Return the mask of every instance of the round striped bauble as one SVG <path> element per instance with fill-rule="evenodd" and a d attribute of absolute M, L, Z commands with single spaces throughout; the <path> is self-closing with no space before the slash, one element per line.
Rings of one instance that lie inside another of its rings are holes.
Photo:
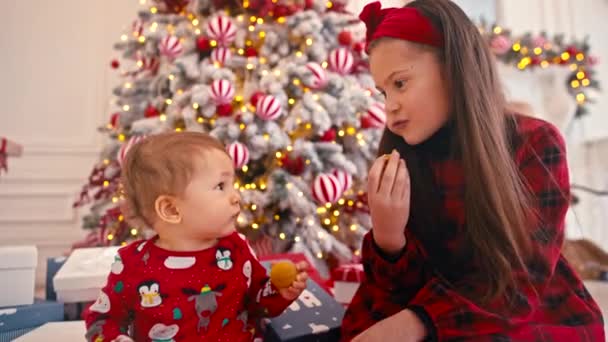
<path fill-rule="evenodd" d="M 325 70 L 320 64 L 313 62 L 309 62 L 311 63 L 306 64 L 306 68 L 312 73 L 312 77 L 308 83 L 307 86 L 314 89 L 320 89 L 324 87 L 327 83 L 327 75 Z"/>
<path fill-rule="evenodd" d="M 352 185 L 352 175 L 349 173 L 343 170 L 339 169 L 333 169 L 332 173 L 338 180 L 342 186 L 342 191 L 343 193 L 347 191 Z"/>
<path fill-rule="evenodd" d="M 386 123 L 386 118 L 385 107 L 384 103 L 376 102 L 368 109 L 367 114 L 368 121 L 371 126 L 377 128 L 381 128 L 385 127 Z"/>
<path fill-rule="evenodd" d="M 180 41 L 176 36 L 168 35 L 161 40 L 159 44 L 159 49 L 161 54 L 167 57 L 172 59 L 180 55 L 183 51 L 183 47 Z"/>
<path fill-rule="evenodd" d="M 249 152 L 247 147 L 243 144 L 239 142 L 234 142 L 229 145 L 227 149 L 229 154 L 233 161 L 234 169 L 240 169 L 244 166 L 249 162 Z"/>
<path fill-rule="evenodd" d="M 212 84 L 210 88 L 210 95 L 216 104 L 218 105 L 231 103 L 234 97 L 235 93 L 234 87 L 232 85 L 228 80 L 215 80 Z"/>
<path fill-rule="evenodd" d="M 211 59 L 212 61 L 223 65 L 232 58 L 232 52 L 227 48 L 222 47 L 218 47 L 211 52 Z"/>
<path fill-rule="evenodd" d="M 257 102 L 256 113 L 261 119 L 266 120 L 274 120 L 278 118 L 282 114 L 282 110 L 280 102 L 274 97 L 270 95 L 266 95 Z"/>
<path fill-rule="evenodd" d="M 209 20 L 207 24 L 207 35 L 212 39 L 216 40 L 220 46 L 228 46 L 235 40 L 237 31 L 236 26 L 231 19 L 222 15 L 219 15 Z"/>
<path fill-rule="evenodd" d="M 330 53 L 329 60 L 329 64 L 332 70 L 342 75 L 345 75 L 350 73 L 352 69 L 354 63 L 354 59 L 352 53 L 348 48 L 341 47 L 334 50 Z"/>
<path fill-rule="evenodd" d="M 145 139 L 145 136 L 141 135 L 135 135 L 130 138 L 127 142 L 123 143 L 123 144 L 119 150 L 117 155 L 117 159 L 118 163 L 122 166 L 127 154 L 131 147 Z"/>
<path fill-rule="evenodd" d="M 332 174 L 319 174 L 315 179 L 313 183 L 312 189 L 312 193 L 314 198 L 318 203 L 322 204 L 331 203 L 335 203 L 339 199 L 342 194 L 342 186 L 336 176 Z"/>

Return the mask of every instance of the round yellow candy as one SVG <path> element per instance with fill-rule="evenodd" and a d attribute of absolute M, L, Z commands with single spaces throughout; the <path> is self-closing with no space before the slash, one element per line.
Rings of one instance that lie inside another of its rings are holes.
<path fill-rule="evenodd" d="M 279 289 L 284 288 L 288 288 L 296 280 L 297 274 L 297 270 L 295 264 L 290 261 L 281 261 L 274 264 L 271 269 L 270 274 L 270 278 L 273 285 Z"/>

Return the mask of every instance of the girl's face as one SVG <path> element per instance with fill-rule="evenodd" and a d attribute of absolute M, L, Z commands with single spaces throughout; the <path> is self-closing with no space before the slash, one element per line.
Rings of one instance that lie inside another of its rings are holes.
<path fill-rule="evenodd" d="M 385 97 L 387 120 L 387 127 L 395 134 L 401 136 L 409 145 L 416 145 L 423 142 L 445 125 L 449 118 L 449 101 L 448 86 L 442 75 L 442 66 L 439 62 L 434 51 L 407 41 L 391 38 L 379 40 L 370 52 L 370 69 L 377 88 Z"/>

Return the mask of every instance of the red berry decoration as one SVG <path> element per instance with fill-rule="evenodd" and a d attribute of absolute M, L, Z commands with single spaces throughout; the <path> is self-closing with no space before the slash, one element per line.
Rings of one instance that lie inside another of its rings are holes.
<path fill-rule="evenodd" d="M 281 160 L 283 164 L 283 168 L 291 174 L 296 176 L 302 174 L 304 170 L 305 164 L 303 158 L 299 156 L 293 159 L 286 155 Z"/>
<path fill-rule="evenodd" d="M 289 9 L 287 6 L 283 5 L 276 5 L 274 11 L 274 15 L 276 18 L 288 16 L 290 13 L 289 14 Z"/>
<path fill-rule="evenodd" d="M 570 46 L 566 49 L 566 53 L 567 52 L 572 56 L 573 56 L 579 53 L 578 49 L 574 46 Z"/>
<path fill-rule="evenodd" d="M 247 47 L 244 53 L 246 57 L 257 57 L 258 55 L 258 54 L 257 50 L 253 47 Z"/>
<path fill-rule="evenodd" d="M 352 34 L 349 32 L 345 30 L 345 31 L 340 32 L 338 36 L 338 41 L 341 45 L 346 46 L 350 46 L 352 43 Z"/>
<path fill-rule="evenodd" d="M 365 42 L 358 42 L 353 45 L 353 48 L 355 52 L 359 52 L 359 53 L 364 51 L 365 49 Z"/>
<path fill-rule="evenodd" d="M 324 132 L 323 136 L 321 136 L 320 140 L 324 142 L 330 142 L 335 140 L 336 136 L 336 130 L 333 128 L 331 128 Z"/>
<path fill-rule="evenodd" d="M 361 127 L 365 129 L 375 127 L 374 124 L 373 120 L 368 116 L 365 116 L 361 118 Z"/>
<path fill-rule="evenodd" d="M 115 69 L 119 68 L 120 64 L 118 60 L 115 59 L 111 61 L 111 66 L 114 70 Z"/>
<path fill-rule="evenodd" d="M 265 96 L 265 93 L 261 92 L 257 91 L 259 92 L 255 92 L 251 97 L 250 101 L 253 106 L 257 106 L 258 103 L 260 99 L 264 96 Z"/>
<path fill-rule="evenodd" d="M 207 38 L 202 36 L 197 39 L 197 49 L 201 52 L 205 52 L 209 51 L 211 47 L 210 42 L 211 41 Z"/>
<path fill-rule="evenodd" d="M 114 129 L 117 125 L 118 121 L 120 117 L 120 113 L 116 112 L 118 113 L 114 113 L 111 115 L 110 124 Z"/>
<path fill-rule="evenodd" d="M 233 109 L 231 104 L 221 104 L 216 107 L 216 111 L 218 116 L 223 117 L 231 116 Z"/>
<path fill-rule="evenodd" d="M 145 117 L 148 118 L 156 117 L 160 114 L 157 108 L 151 105 L 149 105 L 146 109 L 144 113 Z"/>

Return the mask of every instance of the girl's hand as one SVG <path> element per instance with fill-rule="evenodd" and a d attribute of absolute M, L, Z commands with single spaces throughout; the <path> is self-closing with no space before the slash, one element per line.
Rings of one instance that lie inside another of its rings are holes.
<path fill-rule="evenodd" d="M 277 290 L 281 296 L 288 301 L 292 301 L 297 299 L 307 286 L 306 284 L 308 277 L 307 271 L 309 266 L 306 262 L 300 262 L 296 265 L 297 273 L 298 271 L 295 281 L 287 288 Z"/>
<path fill-rule="evenodd" d="M 377 323 L 353 339 L 352 342 L 375 342 L 379 341 L 386 342 L 414 342 L 423 341 L 427 334 L 426 328 L 422 322 L 414 312 L 406 309 Z"/>
<path fill-rule="evenodd" d="M 389 254 L 397 253 L 405 246 L 406 242 L 404 231 L 409 218 L 410 206 L 410 180 L 408 171 L 404 160 L 400 159 L 397 151 L 393 150 L 392 154 L 383 156 L 376 160 L 370 169 L 368 179 L 368 201 L 372 221 L 374 241 L 384 251 Z"/>

